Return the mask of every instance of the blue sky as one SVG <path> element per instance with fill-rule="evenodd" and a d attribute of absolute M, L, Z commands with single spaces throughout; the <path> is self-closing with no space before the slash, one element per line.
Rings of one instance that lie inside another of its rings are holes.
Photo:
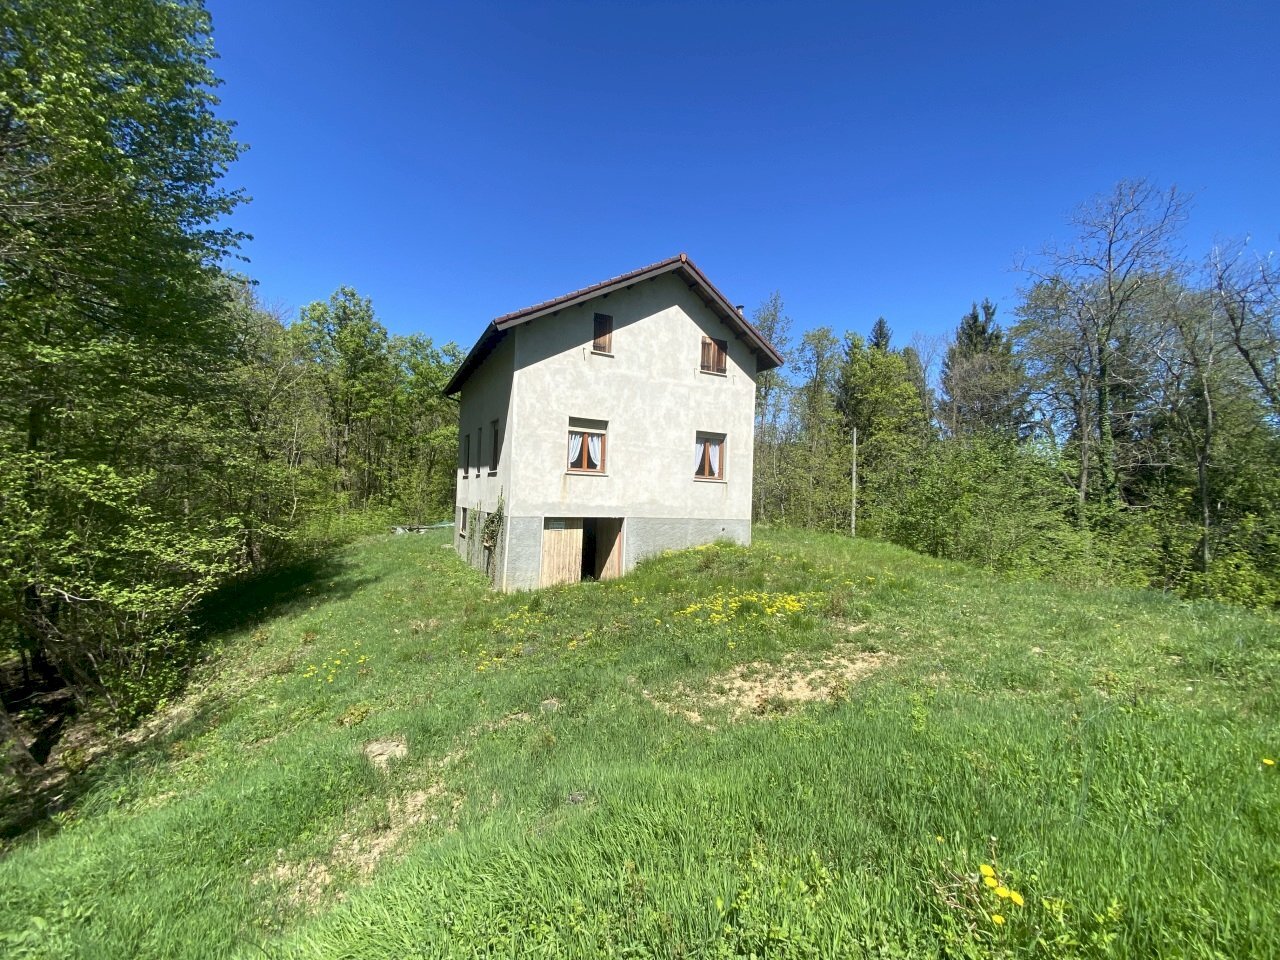
<path fill-rule="evenodd" d="M 1248 235 L 1264 251 L 1280 242 L 1279 4 L 1262 0 L 1111 3 L 454 3 L 211 0 L 223 109 L 250 148 L 228 177 L 253 197 L 234 222 L 255 237 L 244 249 L 264 300 L 294 309 L 346 283 L 370 298 L 389 329 L 469 345 L 492 317 L 686 250 L 728 297 L 753 309 L 776 288 L 798 330 L 823 325 L 864 332 L 885 315 L 898 341 L 948 334 L 971 302 L 989 295 L 1011 322 L 1019 285 L 1018 256 L 1071 236 L 1066 219 L 1075 206 L 1126 177 L 1146 177 L 1195 195 L 1186 252 L 1200 254 L 1214 239 Z"/>

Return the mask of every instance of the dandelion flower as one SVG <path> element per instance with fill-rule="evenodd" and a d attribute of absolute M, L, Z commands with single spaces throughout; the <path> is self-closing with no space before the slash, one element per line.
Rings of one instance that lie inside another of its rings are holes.
<path fill-rule="evenodd" d="M 1276 762 L 1273 758 L 1262 758 L 1262 765 L 1274 767 Z"/>
<path fill-rule="evenodd" d="M 1024 906 L 1024 899 L 1020 892 L 1016 891 L 1009 891 L 1009 899 L 1015 904 L 1019 906 Z"/>
<path fill-rule="evenodd" d="M 992 876 L 984 876 L 983 881 L 986 886 L 990 888 L 995 888 L 999 886 L 999 882 Z"/>
<path fill-rule="evenodd" d="M 943 843 L 944 839 L 942 835 L 937 835 L 935 839 L 939 843 Z"/>
<path fill-rule="evenodd" d="M 995 888 L 995 894 L 1002 899 L 1007 899 L 1011 897 L 1011 892 L 1007 887 L 1000 885 Z"/>
<path fill-rule="evenodd" d="M 986 878 L 994 877 L 995 873 L 994 869 L 989 864 L 981 864 L 979 869 L 982 876 Z"/>
<path fill-rule="evenodd" d="M 998 914 L 993 914 L 991 917 L 992 922 L 999 926 L 1005 924 L 1005 919 L 1002 915 Z"/>

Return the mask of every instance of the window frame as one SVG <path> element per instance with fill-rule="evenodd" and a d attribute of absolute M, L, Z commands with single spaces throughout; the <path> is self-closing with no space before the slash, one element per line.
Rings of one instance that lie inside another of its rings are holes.
<path fill-rule="evenodd" d="M 704 445 L 701 463 L 694 471 L 693 480 L 699 482 L 727 482 L 727 434 L 708 431 L 695 431 L 695 446 L 700 444 Z M 719 447 L 719 461 L 717 474 L 702 473 L 704 466 L 708 471 L 711 466 L 710 456 L 705 444 L 715 442 Z"/>
<path fill-rule="evenodd" d="M 496 418 L 491 421 L 491 464 L 488 472 L 490 477 L 496 475 L 498 471 L 499 461 L 502 445 L 502 436 L 500 428 L 500 419 Z"/>
<path fill-rule="evenodd" d="M 608 431 L 607 420 L 603 427 L 591 427 L 573 423 L 572 417 L 566 432 L 565 465 L 565 472 L 569 474 L 591 476 L 600 476 L 607 475 L 608 457 Z M 600 462 L 595 468 L 586 465 L 589 451 L 588 438 L 591 434 L 601 437 Z M 583 466 L 576 466 L 568 459 L 568 446 L 574 434 L 582 434 L 582 442 L 579 455 Z"/>
<path fill-rule="evenodd" d="M 704 334 L 701 341 L 700 372 L 720 376 L 727 376 L 728 341 L 712 337 Z M 708 356 L 708 347 L 712 350 Z"/>
<path fill-rule="evenodd" d="M 465 431 L 461 438 L 460 465 L 462 473 L 462 478 L 465 479 L 470 476 L 471 454 L 471 438 L 470 431 Z"/>
<path fill-rule="evenodd" d="M 604 356 L 613 356 L 612 339 L 614 328 L 613 316 L 600 313 L 593 313 L 593 332 L 592 353 Z M 603 321 L 606 328 L 603 335 L 599 332 Z"/>
<path fill-rule="evenodd" d="M 469 518 L 468 514 L 469 510 L 465 505 L 460 508 L 460 518 L 459 539 L 467 540 L 467 529 Z"/>

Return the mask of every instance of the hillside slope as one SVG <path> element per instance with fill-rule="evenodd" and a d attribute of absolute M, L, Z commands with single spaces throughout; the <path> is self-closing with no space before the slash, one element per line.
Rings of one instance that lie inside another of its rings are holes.
<path fill-rule="evenodd" d="M 1053 956 L 1267 955 L 1280 940 L 1280 770 L 1261 761 L 1280 754 L 1280 634 L 1276 622 L 1238 610 L 1133 591 L 1079 593 L 1039 584 L 1012 584 L 885 545 L 792 531 L 760 530 L 750 550 L 720 545 L 657 558 L 620 581 L 497 597 L 434 536 L 373 539 L 356 545 L 289 591 L 246 593 L 224 617 L 255 620 L 230 630 L 191 695 L 134 754 L 91 770 L 92 784 L 53 833 L 20 844 L 0 862 L 0 951 L 14 957 L 307 957 L 996 955 L 1038 949 Z"/>

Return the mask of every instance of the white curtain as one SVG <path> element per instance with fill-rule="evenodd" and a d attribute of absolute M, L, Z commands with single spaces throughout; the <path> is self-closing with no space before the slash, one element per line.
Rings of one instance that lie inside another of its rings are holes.
<path fill-rule="evenodd" d="M 588 467 L 591 469 L 599 469 L 601 462 L 601 449 L 602 439 L 600 434 L 587 434 L 588 454 Z"/>
<path fill-rule="evenodd" d="M 710 460 L 711 476 L 719 478 L 720 474 L 720 463 L 721 441 L 707 441 Z"/>
<path fill-rule="evenodd" d="M 568 462 L 570 467 L 575 467 L 578 463 L 581 452 L 583 439 L 583 434 L 576 432 L 569 432 L 569 441 Z"/>
<path fill-rule="evenodd" d="M 696 476 L 701 474 L 704 455 L 704 441 L 697 439 L 695 441 L 695 468 L 694 472 Z"/>

